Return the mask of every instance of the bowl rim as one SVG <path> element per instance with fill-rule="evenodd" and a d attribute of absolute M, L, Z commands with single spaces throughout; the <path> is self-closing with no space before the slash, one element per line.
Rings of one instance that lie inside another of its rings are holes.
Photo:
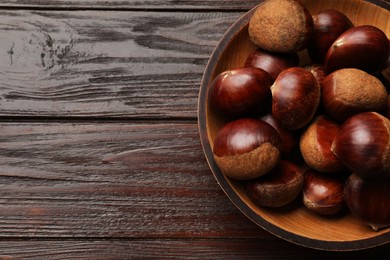
<path fill-rule="evenodd" d="M 198 130 L 203 151 L 210 169 L 218 184 L 229 199 L 244 215 L 257 225 L 272 234 L 282 239 L 298 245 L 314 249 L 333 251 L 346 251 L 361 250 L 379 246 L 390 242 L 390 231 L 386 232 L 374 237 L 357 240 L 347 241 L 328 241 L 305 237 L 288 231 L 277 226 L 269 222 L 254 212 L 238 195 L 232 188 L 229 182 L 219 169 L 214 159 L 212 149 L 208 137 L 207 114 L 207 106 L 206 106 L 208 91 L 208 87 L 212 80 L 216 65 L 222 54 L 231 41 L 248 23 L 256 8 L 266 0 L 260 0 L 259 4 L 255 6 L 236 20 L 223 35 L 221 39 L 214 49 L 207 63 L 201 80 L 201 84 L 198 97 Z M 383 0 L 356 0 L 370 3 L 382 8 L 390 12 L 390 2 Z"/>

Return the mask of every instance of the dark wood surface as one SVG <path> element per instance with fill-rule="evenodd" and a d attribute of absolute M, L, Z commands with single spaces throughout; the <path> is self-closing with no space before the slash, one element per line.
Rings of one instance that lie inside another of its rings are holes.
<path fill-rule="evenodd" d="M 390 250 L 390 244 L 362 251 L 348 252 L 326 252 L 305 248 L 280 239 L 259 228 L 244 216 L 227 198 L 212 175 L 202 151 L 197 128 L 197 100 L 201 78 L 210 55 L 220 38 L 233 22 L 258 2 L 254 1 L 170 1 L 30 0 L 4 0 L 0 4 L 0 259 L 291 259 L 343 259 L 347 257 L 367 257 L 386 260 L 384 254 Z"/>
<path fill-rule="evenodd" d="M 213 0 L 204 0 L 200 1 L 188 0 L 112 0 L 37 0 L 2 0 L 0 6 L 16 8 L 32 8 L 69 9 L 115 9 L 113 10 L 122 9 L 130 9 L 166 10 L 175 10 L 179 9 L 194 10 L 220 10 L 235 11 L 239 10 L 246 11 L 259 3 L 259 1 L 253 0 L 241 1 L 243 0 L 231 0 L 227 1 Z"/>

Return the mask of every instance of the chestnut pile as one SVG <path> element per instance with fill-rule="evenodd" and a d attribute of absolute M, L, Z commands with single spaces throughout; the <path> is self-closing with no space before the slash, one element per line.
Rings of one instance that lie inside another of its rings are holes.
<path fill-rule="evenodd" d="M 299 2 L 292 0 L 266 0 L 258 6 L 249 22 L 248 31 L 250 40 L 259 48 L 248 56 L 243 66 L 224 71 L 215 77 L 209 87 L 208 101 L 212 110 L 227 121 L 218 131 L 213 142 L 213 152 L 216 163 L 225 176 L 243 182 L 248 196 L 253 202 L 262 207 L 282 207 L 299 198 L 308 209 L 317 214 L 324 215 L 341 214 L 348 211 L 375 230 L 390 226 L 390 131 L 388 87 L 390 83 L 382 74 L 389 69 L 390 46 L 388 37 L 383 31 L 372 25 L 355 26 L 346 15 L 337 10 L 327 9 L 313 15 Z M 300 53 L 306 53 L 311 63 L 301 64 Z"/>

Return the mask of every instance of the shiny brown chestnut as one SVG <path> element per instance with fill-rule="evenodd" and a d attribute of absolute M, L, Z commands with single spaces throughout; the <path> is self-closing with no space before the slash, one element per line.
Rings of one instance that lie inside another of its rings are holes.
<path fill-rule="evenodd" d="M 260 112 L 268 101 L 271 99 L 271 94 L 270 87 L 272 84 L 272 79 L 267 72 L 261 69 L 252 67 L 247 67 L 243 68 L 240 68 L 228 70 L 221 73 L 213 80 L 210 86 L 209 99 L 211 106 L 223 115 L 234 118 L 240 117 L 253 116 Z"/>
<path fill-rule="evenodd" d="M 312 168 L 318 171 L 328 173 L 332 173 L 344 171 L 347 169 L 337 156 L 335 156 L 331 150 L 332 143 L 340 128 L 340 125 L 324 115 L 318 115 L 313 121 L 307 129 L 302 133 L 300 140 L 300 150 L 303 158 L 307 165 Z"/>
<path fill-rule="evenodd" d="M 371 111 L 381 112 L 385 110 L 387 102 L 387 94 L 386 89 L 379 79 L 361 70 L 353 68 L 347 68 L 338 70 L 328 75 L 323 81 L 321 87 L 321 103 L 327 115 L 337 120 L 342 121 L 357 113 Z"/>
<path fill-rule="evenodd" d="M 321 215 L 333 215 L 340 212 L 345 206 L 344 195 L 344 188 L 345 180 L 340 176 L 331 175 L 323 173 L 313 170 L 307 170 L 304 175 L 303 198 L 303 202 L 306 207 L 311 211 Z"/>
<path fill-rule="evenodd" d="M 281 160 L 270 172 L 256 179 L 249 181 L 245 184 L 246 192 L 251 201 L 262 207 L 281 207 L 290 203 L 298 197 L 302 190 L 303 182 L 304 179 L 302 170 L 295 164 L 289 161 Z"/>
<path fill-rule="evenodd" d="M 344 195 L 346 203 L 349 209 L 354 216 L 360 219 L 368 225 L 375 231 L 377 231 L 383 228 L 390 226 L 390 180 L 382 181 L 384 180 L 378 180 L 366 179 L 352 173 L 346 181 Z"/>
<path fill-rule="evenodd" d="M 318 63 L 323 63 L 325 55 L 331 46 L 334 42 L 341 34 L 354 26 L 353 24 L 347 16 L 339 11 L 334 9 L 327 9 L 321 11 L 313 16 L 314 30 L 314 34 L 313 39 L 309 45 L 308 48 L 309 55 L 313 62 Z"/>
<path fill-rule="evenodd" d="M 304 6 L 298 2 L 293 0 L 265 0 L 256 9 L 249 22 L 249 26 L 248 30 L 251 41 L 260 48 L 271 52 L 284 53 L 293 53 L 305 48 L 312 37 L 314 29 L 312 16 Z"/>
<path fill-rule="evenodd" d="M 362 26 L 357 26 L 350 29 L 341 34 L 328 50 L 324 60 L 324 64 L 328 73 L 344 68 L 357 68 L 369 72 L 375 72 L 381 70 L 386 64 L 389 54 L 389 41 L 385 33 L 378 28 L 370 25 L 360 25 Z"/>
<path fill-rule="evenodd" d="M 282 149 L 281 147 L 282 156 L 290 156 L 293 151 L 298 145 L 299 141 L 299 136 L 297 135 L 299 134 L 294 131 L 288 130 L 282 127 L 280 123 L 271 115 L 273 114 L 268 114 L 261 117 L 259 118 L 262 120 L 273 126 L 280 136 L 282 141 Z"/>
<path fill-rule="evenodd" d="M 280 160 L 281 140 L 279 135 L 275 129 L 267 123 L 261 120 L 248 118 L 244 118 L 229 122 L 218 131 L 215 137 L 213 147 L 214 158 L 222 173 L 231 178 L 239 180 L 244 180 L 253 179 L 269 172 Z"/>
<path fill-rule="evenodd" d="M 256 67 L 264 70 L 269 73 L 269 74 L 274 81 L 281 72 L 286 69 L 292 67 L 298 66 L 299 62 L 299 58 L 297 53 L 290 53 L 286 54 L 280 53 L 271 53 L 259 48 L 251 53 L 247 58 L 245 62 L 244 66 L 249 67 Z"/>
<path fill-rule="evenodd" d="M 363 112 L 355 115 L 346 120 L 342 125 L 333 142 L 331 147 L 331 151 L 353 172 L 364 178 L 376 178 L 390 179 L 390 121 L 385 117 L 375 112 Z"/>
<path fill-rule="evenodd" d="M 271 87 L 272 95 L 272 114 L 275 118 L 285 128 L 291 130 L 299 129 L 308 124 L 316 112 L 320 101 L 320 86 L 312 73 L 301 67 L 293 67 L 282 71 Z"/>

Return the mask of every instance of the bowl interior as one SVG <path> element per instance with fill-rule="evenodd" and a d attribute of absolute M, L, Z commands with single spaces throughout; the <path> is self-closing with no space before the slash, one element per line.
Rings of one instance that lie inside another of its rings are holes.
<path fill-rule="evenodd" d="M 225 70 L 243 66 L 245 59 L 256 47 L 250 42 L 247 30 L 247 24 L 254 10 L 252 9 L 238 20 L 228 31 L 222 39 L 211 57 L 203 78 L 199 99 L 199 127 L 202 144 L 210 167 L 215 177 L 224 191 L 234 204 L 246 215 L 260 226 L 277 236 L 294 243 L 309 247 L 328 250 L 356 250 L 376 246 L 390 241 L 390 229 L 384 229 L 378 232 L 373 231 L 363 223 L 348 213 L 333 217 L 322 217 L 310 212 L 299 202 L 293 203 L 287 207 L 275 209 L 260 208 L 251 202 L 244 191 L 242 183 L 226 178 L 220 171 L 215 163 L 212 153 L 213 141 L 217 131 L 227 122 L 224 118 L 217 114 L 209 107 L 207 97 L 208 86 L 215 76 Z M 390 38 L 390 4 L 381 0 L 368 2 L 355 0 L 301 0 L 305 7 L 313 14 L 328 8 L 336 9 L 344 13 L 356 25 L 370 24 L 382 29 Z M 299 52 L 302 65 L 308 61 L 306 51 Z"/>

